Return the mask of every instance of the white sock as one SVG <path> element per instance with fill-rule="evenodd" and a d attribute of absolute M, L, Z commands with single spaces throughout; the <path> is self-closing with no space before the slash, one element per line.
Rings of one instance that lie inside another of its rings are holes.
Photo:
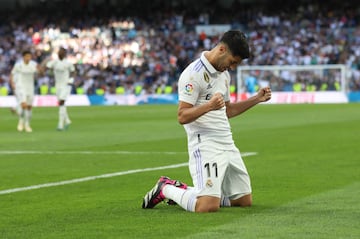
<path fill-rule="evenodd" d="M 230 207 L 231 205 L 230 199 L 227 197 L 221 196 L 220 207 Z"/>
<path fill-rule="evenodd" d="M 16 111 L 19 117 L 22 113 L 23 111 L 24 110 L 20 107 L 22 106 L 18 104 L 16 107 Z"/>
<path fill-rule="evenodd" d="M 192 187 L 189 187 L 189 188 L 185 190 L 172 185 L 166 185 L 163 189 L 162 191 L 165 197 L 174 201 L 180 206 L 187 211 L 194 212 L 195 212 L 195 208 L 197 200 L 197 196 L 195 192 Z"/>
<path fill-rule="evenodd" d="M 69 118 L 66 106 L 64 106 L 65 108 L 65 122 L 66 124 L 70 124 L 71 122 L 70 118 Z"/>
<path fill-rule="evenodd" d="M 63 128 L 65 119 L 66 109 L 64 105 L 60 106 L 59 107 L 59 121 L 58 126 L 59 128 Z"/>
<path fill-rule="evenodd" d="M 20 107 L 19 110 L 19 114 L 18 112 L 19 116 L 19 124 L 24 124 L 25 116 L 25 110 Z"/>
<path fill-rule="evenodd" d="M 32 115 L 32 110 L 26 109 L 25 112 L 25 124 L 26 126 L 30 126 L 30 123 Z"/>

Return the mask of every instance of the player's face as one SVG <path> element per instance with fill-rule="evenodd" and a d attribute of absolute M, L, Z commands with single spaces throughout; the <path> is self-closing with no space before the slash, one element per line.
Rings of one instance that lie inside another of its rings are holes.
<path fill-rule="evenodd" d="M 26 54 L 23 56 L 23 60 L 26 64 L 30 62 L 29 61 L 32 59 L 32 55 L 30 54 Z"/>
<path fill-rule="evenodd" d="M 242 61 L 241 57 L 237 56 L 237 57 L 234 56 L 229 52 L 226 64 L 228 65 L 228 70 L 235 70 L 236 68 Z"/>
<path fill-rule="evenodd" d="M 215 67 L 217 70 L 222 72 L 226 70 L 235 70 L 236 68 L 242 61 L 241 57 L 236 56 L 236 57 L 232 55 L 232 53 L 228 50 L 225 52 L 219 57 L 217 65 Z"/>
<path fill-rule="evenodd" d="M 66 54 L 66 51 L 62 49 L 60 49 L 58 53 L 59 58 L 61 59 L 65 58 Z"/>

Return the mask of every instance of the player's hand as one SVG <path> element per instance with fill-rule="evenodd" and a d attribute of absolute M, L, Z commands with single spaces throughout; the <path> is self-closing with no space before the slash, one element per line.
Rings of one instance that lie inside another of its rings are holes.
<path fill-rule="evenodd" d="M 259 98 L 260 102 L 263 102 L 267 101 L 271 99 L 271 91 L 270 87 L 265 87 L 263 88 L 262 88 L 258 91 L 257 96 Z"/>
<path fill-rule="evenodd" d="M 212 110 L 216 110 L 220 109 L 225 106 L 225 102 L 222 94 L 220 93 L 215 93 L 212 97 L 209 102 L 211 109 Z"/>

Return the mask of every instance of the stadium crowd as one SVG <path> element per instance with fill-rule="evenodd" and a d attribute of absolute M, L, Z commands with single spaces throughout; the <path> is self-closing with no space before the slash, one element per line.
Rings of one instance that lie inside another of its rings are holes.
<path fill-rule="evenodd" d="M 22 50 L 29 49 L 33 51 L 35 60 L 39 63 L 54 55 L 60 46 L 67 48 L 69 59 L 76 65 L 77 73 L 72 93 L 83 94 L 111 94 L 176 92 L 178 76 L 188 63 L 203 50 L 210 49 L 218 39 L 219 35 L 211 36 L 195 31 L 195 25 L 220 24 L 231 24 L 231 28 L 239 28 L 246 32 L 253 46 L 253 56 L 243 64 L 252 65 L 304 65 L 327 64 L 345 64 L 350 69 L 348 90 L 360 91 L 360 8 L 349 7 L 340 8 L 335 5 L 322 6 L 312 3 L 289 9 L 285 7 L 276 10 L 263 8 L 259 5 L 248 5 L 244 7 L 235 1 L 233 6 L 225 11 L 218 6 L 208 5 L 195 14 L 185 7 L 160 9 L 151 13 L 138 11 L 138 14 L 118 15 L 108 8 L 82 12 L 81 14 L 61 11 L 49 14 L 28 11 L 9 14 L 0 25 L 0 78 L 1 94 L 13 94 L 9 85 L 9 76 L 12 66 L 21 56 Z M 274 91 L 289 90 L 310 90 L 306 85 L 310 82 L 303 79 L 286 79 L 286 77 L 268 77 L 268 82 Z M 50 92 L 55 80 L 47 74 L 38 76 L 36 89 L 38 94 Z M 339 90 L 339 82 L 334 78 L 328 77 L 325 88 L 320 82 L 314 82 L 314 90 Z M 298 83 L 304 84 L 298 88 L 285 88 L 283 84 L 289 81 L 294 85 Z"/>

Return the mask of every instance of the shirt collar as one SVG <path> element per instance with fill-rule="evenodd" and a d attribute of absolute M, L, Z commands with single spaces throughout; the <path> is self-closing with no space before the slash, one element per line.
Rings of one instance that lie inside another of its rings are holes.
<path fill-rule="evenodd" d="M 205 56 L 205 52 L 206 51 L 202 52 L 200 59 L 202 63 L 205 67 L 207 71 L 211 74 L 214 74 L 218 72 L 210 63 L 206 57 Z"/>

